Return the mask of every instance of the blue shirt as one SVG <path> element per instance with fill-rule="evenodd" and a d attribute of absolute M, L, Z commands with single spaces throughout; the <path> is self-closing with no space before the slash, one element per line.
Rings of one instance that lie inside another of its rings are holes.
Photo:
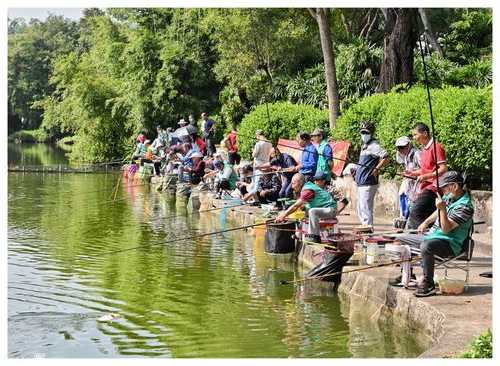
<path fill-rule="evenodd" d="M 380 145 L 375 139 L 371 139 L 367 144 L 363 144 L 360 154 L 360 156 L 354 179 L 358 186 L 363 186 L 378 185 L 378 177 L 373 176 L 372 173 L 374 169 L 378 164 L 380 160 L 386 158 L 388 154 Z"/>
<path fill-rule="evenodd" d="M 299 172 L 304 175 L 315 175 L 318 159 L 318 154 L 315 146 L 311 143 L 307 144 L 302 152 L 301 161 L 301 167 Z"/>

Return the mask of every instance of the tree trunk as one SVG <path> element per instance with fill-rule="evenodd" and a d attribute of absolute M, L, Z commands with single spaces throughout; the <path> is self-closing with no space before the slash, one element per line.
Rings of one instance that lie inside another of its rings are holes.
<path fill-rule="evenodd" d="M 436 38 L 434 32 L 433 34 L 432 28 L 427 16 L 427 10 L 424 8 L 419 8 L 418 10 L 423 24 L 425 29 L 425 32 L 430 42 L 432 47 L 438 54 L 440 58 L 444 57 L 443 51 Z"/>
<path fill-rule="evenodd" d="M 393 86 L 403 83 L 409 83 L 412 81 L 413 71 L 414 48 L 417 40 L 417 30 L 416 26 L 417 10 L 408 8 L 391 8 L 389 9 L 382 9 L 385 18 L 384 51 L 384 58 L 380 73 L 379 84 L 379 90 L 385 92 L 389 91 Z"/>
<path fill-rule="evenodd" d="M 324 8 L 311 9 L 310 7 L 309 11 L 318 24 L 324 62 L 326 83 L 327 85 L 327 92 L 329 108 L 329 123 L 330 129 L 335 128 L 337 116 L 339 115 L 339 98 L 337 84 L 335 65 L 335 59 L 333 51 L 330 28 L 328 16 L 328 9 Z"/>

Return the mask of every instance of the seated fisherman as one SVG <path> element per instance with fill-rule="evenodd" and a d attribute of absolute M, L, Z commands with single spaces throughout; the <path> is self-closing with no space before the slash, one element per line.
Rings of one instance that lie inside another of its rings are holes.
<path fill-rule="evenodd" d="M 204 179 L 215 176 L 215 187 L 217 194 L 217 198 L 220 198 L 221 194 L 225 191 L 233 191 L 236 187 L 236 182 L 238 179 L 237 175 L 232 166 L 226 162 L 222 160 L 214 160 L 214 164 L 215 170 L 205 174 Z"/>
<path fill-rule="evenodd" d="M 280 172 L 281 178 L 281 189 L 279 193 L 279 198 L 292 198 L 292 189 L 291 182 L 294 172 L 288 171 L 297 166 L 297 163 L 294 158 L 290 155 L 286 153 L 281 153 L 277 147 L 274 147 L 271 152 L 271 156 L 270 167 Z"/>
<path fill-rule="evenodd" d="M 183 168 L 188 174 L 189 172 L 189 177 L 190 183 L 195 185 L 199 184 L 202 180 L 205 173 L 205 163 L 203 160 L 203 156 L 201 152 L 196 152 L 191 155 L 192 164 L 191 166 L 187 166 Z"/>
<path fill-rule="evenodd" d="M 251 164 L 246 164 L 248 165 L 241 166 L 239 170 L 239 181 L 236 182 L 236 186 L 240 193 L 240 196 L 243 197 L 248 193 L 252 191 L 252 187 L 251 187 L 253 179 L 253 168 Z"/>
<path fill-rule="evenodd" d="M 442 198 L 436 197 L 436 204 L 437 210 L 420 224 L 417 230 L 421 235 L 433 222 L 433 225 L 429 231 L 423 235 L 407 236 L 400 237 L 401 243 L 419 247 L 421 253 L 424 279 L 422 284 L 416 289 L 415 296 L 420 297 L 425 297 L 435 294 L 434 273 L 434 255 L 444 258 L 458 255 L 464 250 L 463 245 L 468 236 L 473 220 L 474 209 L 470 194 L 464 188 L 464 182 L 462 176 L 455 171 L 448 171 L 439 177 L 438 184 L 443 194 Z M 397 281 L 390 281 L 393 283 Z"/>
<path fill-rule="evenodd" d="M 145 137 L 142 133 L 137 137 L 136 142 L 136 147 L 132 157 L 132 162 L 139 159 L 144 156 L 147 150 L 146 146 L 144 144 L 145 140 Z"/>
<path fill-rule="evenodd" d="M 273 173 L 273 171 L 270 167 L 264 168 L 262 167 L 259 169 L 261 176 L 258 182 L 256 191 L 249 194 L 245 196 L 243 200 L 246 202 L 252 197 L 257 200 L 261 204 L 266 204 L 277 201 L 279 197 L 279 193 L 281 189 L 281 180 L 277 173 Z"/>
<path fill-rule="evenodd" d="M 295 193 L 300 194 L 299 199 L 290 207 L 276 218 L 276 222 L 281 222 L 285 220 L 287 216 L 291 214 L 300 208 L 305 207 L 308 213 L 309 219 L 308 236 L 307 234 L 308 241 L 320 243 L 320 227 L 319 223 L 320 219 L 332 219 L 336 218 L 337 212 L 341 212 L 346 205 L 345 201 L 340 202 L 339 208 L 336 200 L 324 188 L 326 185 L 326 176 L 322 171 L 314 176 L 314 183 L 305 181 L 305 177 L 299 173 L 294 175 L 292 179 L 292 187 Z"/>

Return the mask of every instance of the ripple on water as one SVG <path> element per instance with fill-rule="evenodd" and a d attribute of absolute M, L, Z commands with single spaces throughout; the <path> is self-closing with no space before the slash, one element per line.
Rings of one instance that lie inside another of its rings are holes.
<path fill-rule="evenodd" d="M 294 264 L 262 253 L 262 243 L 255 242 L 246 231 L 188 240 L 171 241 L 180 238 L 220 229 L 220 218 L 216 215 L 200 215 L 165 219 L 182 212 L 162 196 L 143 187 L 120 186 L 116 202 L 108 202 L 117 175 L 83 175 L 9 177 L 8 282 L 9 357 L 17 357 L 296 357 L 328 357 L 416 355 L 420 345 L 393 341 L 400 336 L 383 327 L 366 328 L 362 314 L 357 317 L 349 316 L 349 306 L 335 297 L 319 296 L 312 287 L 305 296 L 301 287 L 279 286 L 279 280 L 293 278 Z M 112 322 L 98 322 L 101 316 L 110 313 L 119 314 Z M 108 253 L 133 247 L 137 249 L 112 254 Z M 226 228 L 232 227 L 236 223 L 226 223 Z"/>

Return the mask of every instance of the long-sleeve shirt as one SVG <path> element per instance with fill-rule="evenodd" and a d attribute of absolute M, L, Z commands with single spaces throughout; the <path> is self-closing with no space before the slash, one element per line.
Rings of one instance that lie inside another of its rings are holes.
<path fill-rule="evenodd" d="M 271 160 L 270 164 L 272 165 L 270 166 L 276 166 L 285 169 L 289 168 L 294 167 L 298 164 L 297 163 L 294 158 L 290 155 L 286 153 L 282 153 L 277 157 Z M 287 178 L 291 178 L 294 174 L 295 173 L 291 172 L 286 173 L 286 172 L 282 174 Z"/>
<path fill-rule="evenodd" d="M 307 175 L 311 175 L 315 174 L 318 160 L 318 156 L 316 148 L 312 143 L 308 143 L 310 144 L 306 145 L 302 153 L 301 160 L 301 167 L 299 171 L 302 174 Z"/>
<path fill-rule="evenodd" d="M 268 190 L 272 194 L 279 194 L 279 193 L 281 189 L 281 180 L 278 174 L 265 174 L 267 175 L 262 175 L 259 180 L 258 185 L 257 191 L 260 192 L 264 190 Z"/>

